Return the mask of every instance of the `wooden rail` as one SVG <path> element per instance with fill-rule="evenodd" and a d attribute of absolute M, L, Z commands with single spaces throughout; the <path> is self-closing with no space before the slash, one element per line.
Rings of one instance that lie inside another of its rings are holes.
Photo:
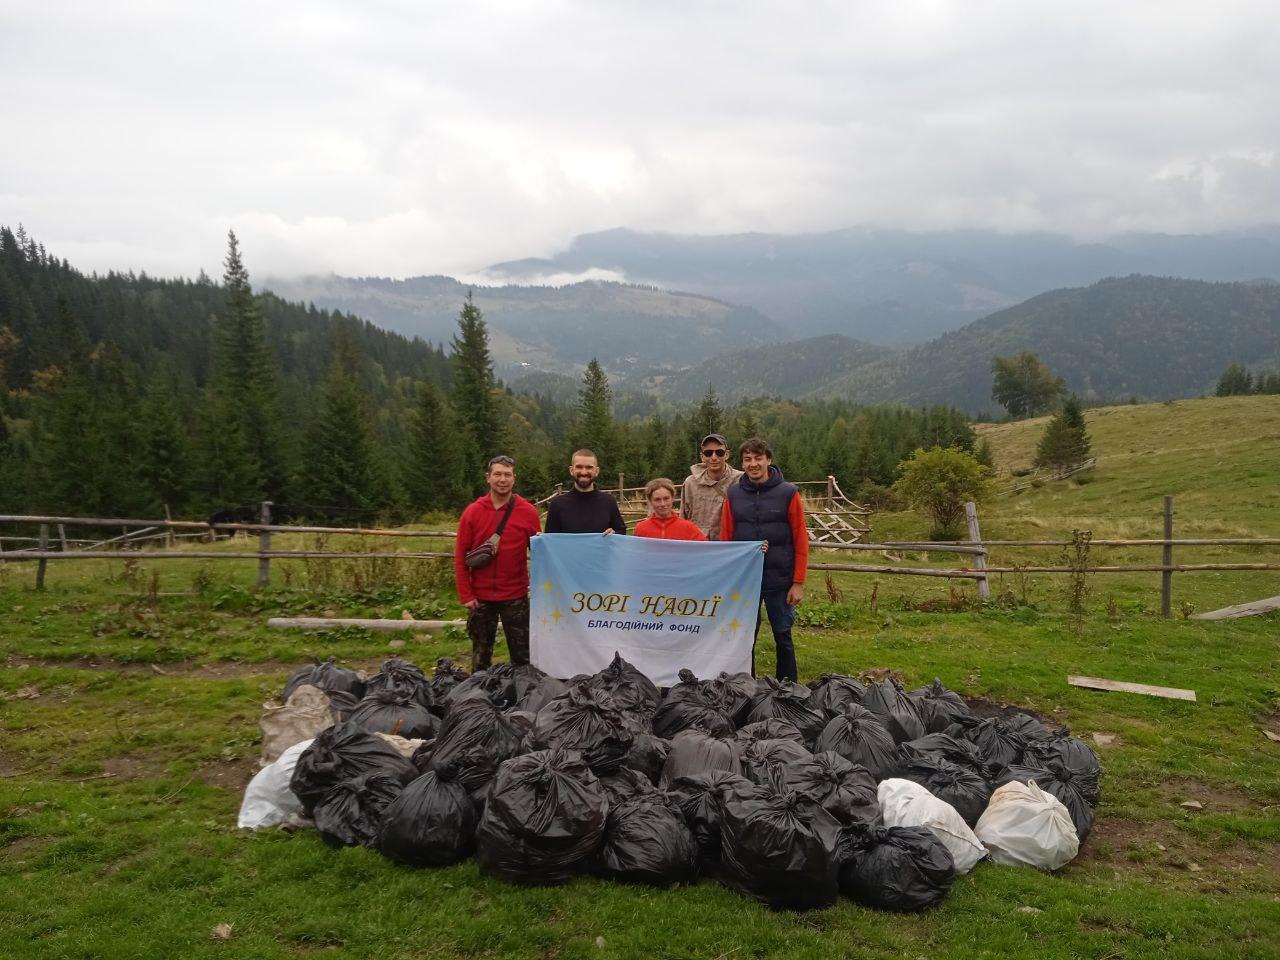
<path fill-rule="evenodd" d="M 0 515 L 0 523 L 32 525 L 38 529 L 39 537 L 9 537 L 10 542 L 35 543 L 37 547 L 5 551 L 0 537 L 0 563 L 26 561 L 37 562 L 36 587 L 43 588 L 49 560 L 258 560 L 258 583 L 268 583 L 272 559 L 362 559 L 449 560 L 452 551 L 380 551 L 271 548 L 272 534 L 279 533 L 376 537 L 456 538 L 456 531 L 306 526 L 270 524 L 270 504 L 262 504 L 259 523 L 214 523 L 199 521 L 20 515 Z M 811 561 L 812 570 L 976 580 L 981 598 L 988 597 L 989 576 L 1007 574 L 1091 574 L 1161 573 L 1161 614 L 1171 616 L 1173 574 L 1218 571 L 1278 571 L 1280 563 L 1258 562 L 1174 563 L 1173 548 L 1201 546 L 1280 547 L 1280 537 L 1211 537 L 1177 538 L 1173 536 L 1173 498 L 1165 497 L 1163 537 L 1089 540 L 1089 548 L 1161 548 L 1161 562 L 1076 567 L 1058 564 L 992 565 L 989 561 L 992 548 L 1044 548 L 1073 546 L 1075 540 L 982 540 L 975 506 L 966 510 L 970 539 L 951 542 L 923 541 L 890 541 L 882 543 L 834 542 L 819 539 L 825 531 L 811 530 L 811 556 L 822 550 L 950 554 L 973 558 L 971 564 L 954 568 Z M 198 537 L 218 530 L 258 535 L 258 550 L 225 551 L 176 547 L 174 530 L 196 531 L 175 536 Z M 77 540 L 66 536 L 67 525 L 123 529 L 125 534 L 101 541 Z M 167 540 L 166 549 L 143 550 L 141 541 Z M 837 497 L 844 497 L 831 477 L 827 488 Z M 72 550 L 71 544 L 88 544 Z M 114 543 L 119 549 L 102 549 Z"/>

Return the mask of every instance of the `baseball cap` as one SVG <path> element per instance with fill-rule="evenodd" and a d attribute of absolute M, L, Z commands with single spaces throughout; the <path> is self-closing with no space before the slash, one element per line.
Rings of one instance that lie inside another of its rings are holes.
<path fill-rule="evenodd" d="M 709 441 L 716 441 L 727 448 L 728 446 L 727 442 L 723 435 L 716 433 L 712 433 L 703 437 L 699 444 L 700 446 L 704 445 Z"/>

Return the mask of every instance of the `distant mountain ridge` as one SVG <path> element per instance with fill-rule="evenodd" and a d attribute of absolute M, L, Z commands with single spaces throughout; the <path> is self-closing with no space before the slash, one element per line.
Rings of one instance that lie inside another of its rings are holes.
<path fill-rule="evenodd" d="M 681 373 L 647 380 L 647 386 L 662 396 L 669 381 L 673 399 L 687 400 L 700 382 L 703 390 L 712 373 L 717 390 L 726 395 L 773 394 L 798 399 L 843 399 L 861 403 L 898 403 L 914 406 L 951 404 L 974 413 L 999 411 L 991 396 L 991 359 L 1027 350 L 1034 352 L 1076 393 L 1089 400 L 1157 400 L 1197 396 L 1212 392 L 1221 371 L 1232 361 L 1259 368 L 1274 368 L 1280 360 L 1280 285 L 1273 283 L 1216 283 L 1144 276 L 1106 279 L 1087 287 L 1052 290 L 916 347 L 896 352 L 840 338 L 820 338 L 727 353 Z M 747 392 L 738 389 L 736 379 L 747 385 Z M 829 377 L 822 374 L 846 364 Z"/>
<path fill-rule="evenodd" d="M 578 236 L 556 256 L 497 263 L 486 272 L 497 282 L 533 282 L 540 276 L 603 270 L 621 273 L 632 282 L 694 292 L 755 308 L 799 337 L 835 333 L 878 344 L 921 342 L 1048 290 L 1089 285 L 1103 278 L 1137 273 L 1214 281 L 1240 281 L 1280 277 L 1280 234 L 1273 230 L 1247 235 L 1190 235 L 1129 234 L 1090 244 L 1049 233 L 1000 234 L 985 230 L 926 233 L 862 229 L 795 235 L 763 234 L 688 236 L 617 229 Z"/>
<path fill-rule="evenodd" d="M 712 387 L 722 401 L 735 402 L 747 398 L 771 395 L 793 397 L 810 393 L 817 385 L 830 383 L 843 377 L 849 371 L 893 355 L 892 349 L 835 334 L 721 354 L 690 368 L 678 371 L 641 374 L 626 381 L 627 386 L 653 392 L 674 403 L 694 403 Z"/>
<path fill-rule="evenodd" d="M 385 278 L 352 278 L 333 276 L 268 280 L 263 285 L 283 297 L 356 314 L 393 332 L 445 342 L 455 333 L 461 304 L 470 293 L 486 318 L 495 359 L 502 367 L 574 374 L 594 356 L 610 371 L 694 363 L 734 345 L 753 346 L 783 339 L 785 330 L 759 312 L 709 297 L 608 281 L 589 281 L 560 286 L 472 286 L 446 276 L 426 276 L 397 280 Z"/>

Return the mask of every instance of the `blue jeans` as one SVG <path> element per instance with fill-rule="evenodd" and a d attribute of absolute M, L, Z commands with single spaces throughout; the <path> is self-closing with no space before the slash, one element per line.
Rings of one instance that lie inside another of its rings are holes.
<path fill-rule="evenodd" d="M 786 603 L 788 588 L 762 592 L 761 599 L 774 636 L 776 651 L 776 669 L 775 674 L 778 679 L 788 679 L 794 681 L 798 680 L 796 656 L 791 632 L 795 617 L 795 607 Z M 757 639 L 762 619 L 758 610 L 755 631 Z M 752 668 L 754 672 L 754 644 Z"/>

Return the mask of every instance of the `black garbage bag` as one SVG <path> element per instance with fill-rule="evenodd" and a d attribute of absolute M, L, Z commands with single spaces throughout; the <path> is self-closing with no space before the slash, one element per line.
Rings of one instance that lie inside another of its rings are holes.
<path fill-rule="evenodd" d="M 530 732 L 536 719 L 536 713 L 523 710 L 514 709 L 510 709 L 503 712 L 504 716 L 512 726 L 525 737 Z"/>
<path fill-rule="evenodd" d="M 637 797 L 658 793 L 658 788 L 642 774 L 626 766 L 621 766 L 609 772 L 596 775 L 611 807 L 618 803 Z"/>
<path fill-rule="evenodd" d="M 424 740 L 415 750 L 410 759 L 417 770 L 421 773 L 425 773 L 429 771 L 430 767 L 430 762 L 434 753 L 435 743 L 434 739 Z"/>
<path fill-rule="evenodd" d="M 859 824 L 845 830 L 841 838 L 839 879 L 841 891 L 856 901 L 870 907 L 907 912 L 921 911 L 940 902 L 951 887 L 956 874 L 952 854 L 929 829 L 922 827 L 888 827 Z"/>
<path fill-rule="evenodd" d="M 711 683 L 713 688 L 722 701 L 722 710 L 740 727 L 750 707 L 751 701 L 760 688 L 760 682 L 749 673 L 742 672 L 731 674 L 722 671 Z"/>
<path fill-rule="evenodd" d="M 678 679 L 677 683 L 668 688 L 663 698 L 664 703 L 680 700 L 691 700 L 701 703 L 710 703 L 711 697 L 708 688 L 708 681 L 699 680 L 695 674 L 688 668 L 683 668 L 678 671 Z"/>
<path fill-rule="evenodd" d="M 786 739 L 777 740 L 760 740 L 752 742 L 741 751 L 741 762 L 743 775 L 757 784 L 768 783 L 770 772 L 773 768 L 784 769 L 789 766 L 806 762 L 812 758 L 812 754 L 805 745 Z"/>
<path fill-rule="evenodd" d="M 366 697 L 380 690 L 393 691 L 410 697 L 429 710 L 436 706 L 430 681 L 419 667 L 403 658 L 393 657 L 383 662 L 381 671 L 370 678 L 366 684 Z"/>
<path fill-rule="evenodd" d="M 609 735 L 581 750 L 583 760 L 597 777 L 615 772 L 623 768 L 631 747 L 632 735 L 629 730 L 624 730 L 621 735 Z"/>
<path fill-rule="evenodd" d="M 751 723 L 741 726 L 736 733 L 735 738 L 744 749 L 752 743 L 762 740 L 772 740 L 779 739 L 790 740 L 803 746 L 806 745 L 805 737 L 795 725 L 785 720 L 770 719 Z"/>
<path fill-rule="evenodd" d="M 586 865 L 598 847 L 603 835 L 608 807 L 604 791 L 577 751 L 553 748 L 513 758 L 503 763 L 492 785 L 477 832 L 477 861 L 482 872 L 514 883 L 536 885 L 563 883 Z"/>
<path fill-rule="evenodd" d="M 528 737 L 535 750 L 559 747 L 570 749 L 584 749 L 610 738 L 626 741 L 629 727 L 619 707 L 609 695 L 601 690 L 579 685 L 570 687 L 565 694 L 555 698 L 539 711 Z"/>
<path fill-rule="evenodd" d="M 359 846 L 376 847 L 379 830 L 385 810 L 402 791 L 404 784 L 399 777 L 375 770 L 371 772 L 344 779 L 332 785 L 315 805 L 313 814 L 316 827 L 325 841 L 336 846 Z"/>
<path fill-rule="evenodd" d="M 360 703 L 360 699 L 347 691 L 326 691 L 329 699 L 330 711 L 334 718 L 336 723 L 346 722 Z"/>
<path fill-rule="evenodd" d="M 427 773 L 408 784 L 383 812 L 378 841 L 378 849 L 393 861 L 412 866 L 442 866 L 456 863 L 469 856 L 473 848 L 478 819 L 476 806 L 467 789 L 456 778 L 457 771 L 449 766 Z"/>
<path fill-rule="evenodd" d="M 658 689 L 649 678 L 615 652 L 615 656 L 609 665 L 589 678 L 587 684 L 590 689 L 602 691 L 609 695 L 620 711 L 637 714 L 650 717 L 662 702 L 662 697 Z"/>
<path fill-rule="evenodd" d="M 456 770 L 456 777 L 472 792 L 489 782 L 503 761 L 518 754 L 522 749 L 524 734 L 516 724 L 484 697 L 455 701 L 442 724 L 435 741 L 429 770 L 438 770 L 448 766 Z"/>
<path fill-rule="evenodd" d="M 649 795 L 638 796 L 610 805 L 603 838 L 593 861 L 593 872 L 601 876 L 626 881 L 663 886 L 692 881 L 697 875 L 697 851 L 691 831 L 675 799 L 655 791 Z"/>
<path fill-rule="evenodd" d="M 1023 763 L 1047 766 L 1056 761 L 1072 772 L 1076 779 L 1077 786 L 1090 804 L 1096 806 L 1100 798 L 1101 765 L 1095 752 L 1083 741 L 1070 735 L 1069 729 L 1063 726 L 1046 737 L 1031 740 L 1027 744 L 1024 752 Z"/>
<path fill-rule="evenodd" d="M 731 739 L 714 738 L 694 730 L 684 730 L 672 739 L 659 782 L 661 788 L 666 789 L 678 778 L 719 770 L 741 773 L 740 753 L 736 742 Z"/>
<path fill-rule="evenodd" d="M 961 718 L 972 716 L 972 711 L 961 695 L 945 687 L 939 678 L 935 678 L 931 684 L 908 692 L 908 696 L 915 700 L 928 733 L 939 733 Z"/>
<path fill-rule="evenodd" d="M 944 731 L 949 735 L 968 740 L 978 748 L 989 768 L 997 770 L 1021 762 L 1026 744 L 1026 738 L 1003 717 L 981 719 L 974 722 L 958 722 Z"/>
<path fill-rule="evenodd" d="M 865 767 L 877 781 L 893 776 L 898 763 L 896 746 L 892 737 L 876 717 L 864 708 L 852 704 L 846 706 L 842 714 L 828 721 L 815 744 L 815 752 L 831 751 L 858 765 Z"/>
<path fill-rule="evenodd" d="M 999 769 L 991 767 L 975 744 L 968 740 L 943 733 L 931 733 L 912 741 L 899 745 L 898 750 L 900 761 L 905 763 L 921 755 L 930 755 L 944 758 L 958 765 L 969 769 L 979 776 L 989 779 L 997 773 Z"/>
<path fill-rule="evenodd" d="M 510 670 L 498 670 L 503 665 L 499 664 L 485 670 L 480 670 L 453 686 L 448 695 L 448 709 L 452 710 L 455 705 L 465 700 L 478 699 L 487 701 L 499 709 L 503 710 L 513 707 L 516 701 L 516 685 Z"/>
<path fill-rule="evenodd" d="M 992 787 L 988 780 L 968 767 L 953 763 L 938 754 L 919 754 L 912 757 L 905 757 L 898 775 L 922 786 L 939 799 L 951 805 L 970 828 L 974 827 L 990 800 Z"/>
<path fill-rule="evenodd" d="M 1094 773 L 1078 775 L 1059 760 L 1053 759 L 1043 763 L 1028 761 L 1008 766 L 996 780 L 996 787 L 1015 781 L 1026 783 L 1033 782 L 1043 791 L 1056 797 L 1066 808 L 1072 819 L 1080 843 L 1084 842 L 1091 830 L 1094 822 L 1094 804 L 1088 799 L 1089 795 L 1097 796 L 1098 790 L 1098 775 Z"/>
<path fill-rule="evenodd" d="M 448 697 L 453 688 L 470 676 L 469 672 L 455 665 L 449 657 L 442 657 L 437 660 L 432 677 L 429 682 L 435 706 L 432 711 L 442 716 L 446 709 Z"/>
<path fill-rule="evenodd" d="M 825 674 L 807 684 L 812 692 L 809 705 L 823 712 L 829 717 L 839 715 L 845 706 L 851 703 L 861 705 L 866 689 L 862 683 L 853 677 L 836 674 Z"/>
<path fill-rule="evenodd" d="M 863 706 L 875 715 L 897 743 L 907 742 L 925 735 L 927 731 L 918 705 L 915 699 L 907 695 L 901 686 L 890 678 L 868 685 L 863 701 Z"/>
<path fill-rule="evenodd" d="M 440 722 L 426 707 L 398 688 L 376 690 L 365 697 L 350 714 L 349 720 L 368 732 L 393 734 L 407 739 L 432 739 L 436 734 Z"/>
<path fill-rule="evenodd" d="M 311 816 L 316 805 L 336 783 L 365 774 L 380 772 L 393 776 L 404 785 L 420 775 L 412 762 L 403 756 L 386 740 L 362 729 L 353 723 L 347 722 L 324 729 L 300 756 L 290 780 L 290 788 L 300 801 L 307 815 Z"/>
<path fill-rule="evenodd" d="M 793 724 L 801 733 L 807 743 L 812 743 L 821 732 L 827 719 L 822 712 L 810 706 L 811 692 L 808 688 L 788 680 L 777 680 L 773 678 L 764 678 L 745 715 L 742 725 L 769 719 L 781 719 Z"/>
<path fill-rule="evenodd" d="M 326 661 L 313 663 L 294 672 L 287 680 L 281 702 L 287 702 L 289 697 L 299 686 L 306 685 L 315 686 L 331 694 L 338 692 L 349 694 L 357 700 L 365 696 L 365 684 L 354 671 L 336 664 L 335 658 L 330 657 Z"/>
<path fill-rule="evenodd" d="M 1030 714 L 1020 711 L 1009 711 L 1001 716 L 1007 726 L 1019 734 L 1028 741 L 1050 737 L 1052 732 L 1038 719 Z"/>
<path fill-rule="evenodd" d="M 659 781 L 669 752 L 669 745 L 667 741 L 651 733 L 633 733 L 632 743 L 625 762 L 626 766 L 640 773 L 656 785 Z"/>
<path fill-rule="evenodd" d="M 536 714 L 553 699 L 567 692 L 569 685 L 529 664 L 515 666 L 512 675 L 515 692 L 514 709 Z"/>
<path fill-rule="evenodd" d="M 757 785 L 755 791 L 728 791 L 721 794 L 721 876 L 727 884 L 776 908 L 804 910 L 832 906 L 838 894 L 837 854 L 841 828 L 835 819 L 817 803 L 800 793 L 788 789 L 777 774 L 769 785 Z"/>
<path fill-rule="evenodd" d="M 652 725 L 654 733 L 662 738 L 669 739 L 684 729 L 699 730 L 711 736 L 724 737 L 733 735 L 734 729 L 732 721 L 718 709 L 700 698 L 665 700 L 653 716 Z"/>
<path fill-rule="evenodd" d="M 803 794 L 818 803 L 842 825 L 877 822 L 881 816 L 876 780 L 865 767 L 855 764 L 832 752 L 826 751 L 814 755 L 809 759 L 780 768 L 788 788 Z"/>
<path fill-rule="evenodd" d="M 720 821 L 721 798 L 730 793 L 754 795 L 757 787 L 741 775 L 727 771 L 713 771 L 676 779 L 666 793 L 678 804 L 692 833 L 698 853 L 698 860 L 701 870 L 706 873 L 714 872 L 720 861 L 721 840 Z"/>

